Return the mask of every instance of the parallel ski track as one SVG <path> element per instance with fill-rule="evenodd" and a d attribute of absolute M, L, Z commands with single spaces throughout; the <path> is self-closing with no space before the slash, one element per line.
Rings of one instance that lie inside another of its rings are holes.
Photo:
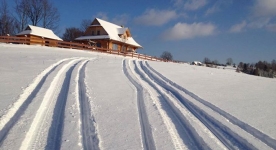
<path fill-rule="evenodd" d="M 124 60 L 123 63 L 123 71 L 125 75 L 129 80 L 135 87 L 137 92 L 137 100 L 138 110 L 140 125 L 141 129 L 142 137 L 143 148 L 146 150 L 154 150 L 156 149 L 154 141 L 152 134 L 151 126 L 150 125 L 145 107 L 144 100 L 144 91 L 142 86 L 138 83 L 136 81 L 130 74 L 131 74 L 131 72 L 129 68 L 129 65 L 126 64 L 126 60 Z"/>
<path fill-rule="evenodd" d="M 80 61 L 78 62 L 69 68 L 69 69 L 66 73 L 63 83 L 61 87 L 61 90 L 58 96 L 57 101 L 55 105 L 53 117 L 52 116 L 53 119 L 48 133 L 47 140 L 47 144 L 45 148 L 46 149 L 50 150 L 55 149 L 60 149 L 61 145 L 62 134 L 63 130 L 64 116 L 65 108 L 69 89 L 71 76 L 74 69 L 79 62 L 80 64 Z"/>
<path fill-rule="evenodd" d="M 135 69 L 134 69 L 139 76 L 157 91 L 168 107 L 176 118 L 179 124 L 180 127 L 181 125 L 181 130 L 183 131 L 185 135 L 185 140 L 182 142 L 186 143 L 189 148 L 189 149 L 206 150 L 210 150 L 209 146 L 205 143 L 201 137 L 200 137 L 192 126 L 189 122 L 174 105 L 175 104 L 172 104 L 166 94 L 163 93 L 167 93 L 166 92 L 157 87 L 153 82 L 152 78 L 150 79 L 146 77 L 146 72 L 143 71 L 145 70 L 140 70 L 136 61 L 134 61 Z"/>
<path fill-rule="evenodd" d="M 83 58 L 76 58 L 65 64 L 62 67 L 55 76 L 48 89 L 45 94 L 41 104 L 37 111 L 30 128 L 26 135 L 24 140 L 22 141 L 20 149 L 22 150 L 29 149 L 36 149 L 37 145 L 40 141 L 41 136 L 43 136 L 43 125 L 51 118 L 52 122 L 48 132 L 47 141 L 45 149 L 59 149 L 61 145 L 61 139 L 63 127 L 64 111 L 69 89 L 70 81 L 72 72 L 74 68 Z M 53 111 L 53 115 L 51 116 L 51 111 Z"/>
<path fill-rule="evenodd" d="M 89 98 L 87 94 L 87 91 L 85 81 L 85 68 L 88 61 L 85 62 L 80 65 L 81 68 L 80 69 L 78 83 L 78 100 L 80 105 L 81 123 L 82 142 L 83 148 L 85 150 L 99 150 L 99 139 L 98 139 L 95 125 L 95 121 L 93 116 L 91 116 L 91 110 L 89 102 Z"/>
<path fill-rule="evenodd" d="M 250 143 L 238 135 L 238 134 L 231 130 L 226 126 L 222 124 L 217 120 L 205 112 L 197 106 L 186 99 L 177 91 L 163 81 L 162 81 L 152 73 L 150 71 L 147 67 L 143 65 L 142 61 L 140 61 L 140 65 L 144 72 L 150 77 L 152 81 L 154 81 L 162 87 L 167 91 L 174 95 L 176 99 L 177 99 L 195 116 L 223 143 L 227 148 L 232 149 L 248 149 L 252 150 L 257 149 Z"/>
<path fill-rule="evenodd" d="M 251 126 L 235 117 L 212 104 L 207 101 L 204 100 L 193 93 L 184 88 L 176 83 L 167 78 L 151 67 L 148 63 L 149 62 L 145 62 L 147 68 L 148 68 L 166 82 L 170 84 L 172 86 L 181 91 L 182 91 L 190 96 L 207 107 L 211 109 L 217 113 L 224 117 L 232 123 L 238 126 L 245 131 L 258 139 L 269 146 L 274 149 L 276 149 L 276 140 L 267 135 L 263 133 L 257 129 Z"/>
<path fill-rule="evenodd" d="M 10 130 L 17 122 L 20 117 L 25 111 L 28 107 L 29 105 L 36 96 L 39 90 L 40 90 L 44 83 L 47 77 L 61 64 L 65 61 L 68 60 L 73 59 L 71 58 L 67 59 L 64 59 L 52 65 L 39 74 L 34 80 L 24 91 L 20 96 L 18 100 L 14 103 L 12 108 L 10 108 L 8 112 L 3 116 L 1 117 L 0 122 L 0 146 L 1 146 L 6 137 L 7 134 Z"/>

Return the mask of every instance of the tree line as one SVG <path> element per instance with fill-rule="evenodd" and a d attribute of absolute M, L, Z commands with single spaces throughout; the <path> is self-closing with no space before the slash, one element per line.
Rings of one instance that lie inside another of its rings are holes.
<path fill-rule="evenodd" d="M 90 25 L 92 21 L 87 19 L 86 19 L 82 20 L 82 21 L 80 25 L 80 27 L 70 27 L 65 29 L 65 33 L 63 34 L 62 39 L 65 41 L 74 41 L 74 39 L 79 38 L 77 37 L 83 36 L 86 30 Z"/>
<path fill-rule="evenodd" d="M 207 57 L 206 57 L 203 59 L 203 63 L 206 64 L 207 67 L 220 66 L 224 66 L 229 65 L 229 66 L 233 65 L 233 67 L 236 67 L 235 63 L 234 63 L 232 58 L 228 58 L 226 59 L 226 63 L 224 64 L 218 62 L 220 61 L 216 60 L 211 60 Z"/>
<path fill-rule="evenodd" d="M 249 74 L 259 76 L 272 78 L 276 77 L 276 61 L 275 59 L 270 62 L 272 63 L 270 63 L 266 61 L 260 61 L 254 64 L 255 63 L 250 63 L 252 64 L 240 62 L 237 69 L 237 72 L 241 72 L 239 71 Z"/>
<path fill-rule="evenodd" d="M 0 0 L 0 34 L 1 36 L 8 35 L 14 35 L 22 31 L 30 24 L 30 25 L 39 26 L 50 29 L 55 30 L 57 30 L 60 17 L 59 11 L 58 10 L 53 4 L 50 0 L 14 0 L 14 7 L 9 7 L 7 1 L 5 0 Z"/>
<path fill-rule="evenodd" d="M 237 69 L 235 70 L 238 72 L 242 72 L 247 74 L 259 76 L 272 78 L 276 77 L 276 61 L 275 59 L 270 62 L 272 63 L 270 63 L 266 61 L 259 61 L 256 63 L 246 63 L 240 62 L 236 67 L 236 64 L 234 63 L 232 58 L 227 58 L 225 64 L 221 64 L 216 60 L 211 60 L 207 57 L 206 56 L 203 60 L 203 63 L 208 67 L 220 66 L 224 66 L 228 65 L 232 66 Z"/>
<path fill-rule="evenodd" d="M 50 29 L 57 32 L 58 27 L 58 23 L 60 19 L 60 15 L 58 9 L 53 4 L 50 0 L 13 0 L 14 4 L 14 7 L 9 7 L 7 1 L 8 0 L 0 0 L 0 36 L 15 35 L 20 32 L 24 30 L 28 25 L 32 25 Z M 72 41 L 76 38 L 82 36 L 87 28 L 91 24 L 91 20 L 86 19 L 81 22 L 80 27 L 70 27 L 65 29 L 65 32 L 62 37 L 64 41 Z"/>

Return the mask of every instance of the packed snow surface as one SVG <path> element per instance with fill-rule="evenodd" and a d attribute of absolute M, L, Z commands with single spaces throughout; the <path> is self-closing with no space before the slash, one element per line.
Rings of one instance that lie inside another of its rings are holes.
<path fill-rule="evenodd" d="M 210 68 L 185 64 L 147 61 L 114 55 L 78 50 L 22 45 L 0 44 L 0 149 L 19 149 L 23 150 L 34 149 L 90 149 L 94 150 L 105 149 L 147 149 L 151 150 L 158 149 L 242 149 L 276 149 L 276 112 L 276 79 L 253 76 L 235 72 L 235 70 Z"/>

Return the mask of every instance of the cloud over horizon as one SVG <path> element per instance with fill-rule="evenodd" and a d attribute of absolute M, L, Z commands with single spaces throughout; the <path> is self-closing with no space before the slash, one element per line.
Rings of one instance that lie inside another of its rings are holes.
<path fill-rule="evenodd" d="M 237 33 L 243 31 L 247 29 L 265 29 L 268 31 L 276 32 L 276 1 L 274 0 L 255 0 L 255 2 L 253 6 L 251 7 L 250 12 L 251 10 L 250 15 L 248 15 L 246 19 L 241 22 L 241 23 L 233 25 L 229 30 L 232 33 Z"/>
<path fill-rule="evenodd" d="M 146 10 L 143 15 L 140 16 L 135 18 L 134 21 L 135 23 L 148 26 L 160 26 L 167 23 L 168 22 L 176 18 L 177 18 L 177 13 L 175 11 L 171 10 L 165 10 L 149 9 L 150 10 Z"/>
<path fill-rule="evenodd" d="M 103 12 L 99 12 L 95 15 L 94 15 L 92 19 L 96 18 L 100 18 L 100 19 L 108 21 L 109 19 L 107 15 L 107 13 Z"/>
<path fill-rule="evenodd" d="M 232 4 L 234 2 L 231 0 L 217 0 L 213 5 L 213 6 L 207 9 L 205 13 L 205 16 L 207 16 L 223 10 L 223 8 L 224 8 Z"/>
<path fill-rule="evenodd" d="M 249 22 L 248 27 L 253 28 L 266 29 L 269 31 L 271 31 L 276 32 L 275 27 L 276 21 L 276 1 L 274 0 L 256 0 L 254 5 L 252 8 L 252 16 L 248 19 L 250 19 L 250 24 Z"/>
<path fill-rule="evenodd" d="M 232 33 L 237 33 L 243 31 L 247 24 L 247 22 L 245 21 L 243 21 L 240 23 L 232 26 L 229 31 Z"/>
<path fill-rule="evenodd" d="M 197 10 L 203 7 L 207 4 L 207 0 L 189 0 L 184 4 L 184 8 L 187 10 Z"/>
<path fill-rule="evenodd" d="M 256 2 L 254 6 L 253 7 L 253 15 L 256 17 L 275 17 L 276 15 L 276 1 L 274 0 L 256 0 Z"/>
<path fill-rule="evenodd" d="M 202 22 L 190 24 L 184 23 L 179 22 L 173 27 L 165 31 L 161 36 L 162 36 L 161 38 L 165 40 L 174 40 L 191 39 L 197 37 L 209 36 L 215 34 L 215 32 L 216 26 L 210 23 L 200 23 Z"/>

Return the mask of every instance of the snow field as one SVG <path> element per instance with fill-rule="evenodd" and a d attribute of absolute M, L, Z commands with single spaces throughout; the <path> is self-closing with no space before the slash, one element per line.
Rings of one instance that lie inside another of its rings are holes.
<path fill-rule="evenodd" d="M 122 68 L 122 58 L 109 59 L 105 58 L 102 58 L 87 64 L 86 78 L 86 82 L 89 88 L 89 94 L 92 99 L 91 102 L 93 104 L 92 108 L 96 124 L 97 124 L 97 131 L 100 143 L 99 144 L 100 149 L 141 149 L 142 147 L 141 133 L 140 126 L 136 96 L 136 90 L 125 75 Z"/>
<path fill-rule="evenodd" d="M 49 113 L 53 113 L 54 110 L 48 109 L 50 108 L 54 108 L 56 104 L 55 100 L 58 98 L 59 88 L 60 90 L 62 86 L 62 82 L 61 79 L 64 78 L 65 78 L 65 70 L 69 69 L 68 67 L 79 60 L 81 59 L 76 59 L 78 60 L 73 60 L 71 61 L 67 64 L 62 67 L 54 78 L 50 85 L 50 88 L 47 90 L 40 106 L 36 113 L 36 115 L 33 121 L 29 130 L 26 135 L 26 137 L 23 141 L 20 147 L 20 150 L 29 149 L 32 147 L 30 146 L 34 146 L 33 148 L 37 147 L 30 142 L 34 142 L 34 144 L 36 144 L 37 141 L 36 136 L 41 136 L 39 131 L 40 131 L 43 129 L 41 128 L 46 121 L 46 117 L 49 116 Z"/>
<path fill-rule="evenodd" d="M 169 82 L 166 84 L 171 84 L 178 92 L 183 93 L 180 95 L 185 96 L 181 99 L 186 99 L 193 103 L 200 108 L 199 112 L 203 111 L 202 112 L 202 114 L 210 114 L 215 118 L 219 120 L 220 121 L 216 121 L 220 127 L 218 128 L 221 128 L 227 132 L 229 132 L 234 138 L 238 138 L 238 141 L 242 141 L 247 142 L 247 141 L 254 145 L 254 147 L 251 147 L 252 150 L 255 147 L 258 149 L 273 149 L 267 145 L 265 144 L 267 143 L 271 146 L 273 147 L 273 140 L 270 141 L 269 139 L 262 139 L 267 135 L 258 135 L 256 136 L 257 133 L 256 129 L 247 129 L 250 127 L 247 127 L 248 125 L 235 118 L 219 109 L 205 101 L 197 97 L 197 96 L 183 88 L 175 83 L 174 83 L 159 73 L 157 72 L 147 64 L 145 66 L 151 68 L 153 74 L 157 73 L 159 77 L 160 78 L 156 80 L 160 80 L 162 79 L 167 82 Z M 225 116 L 232 120 L 231 121 L 231 122 L 226 118 L 223 117 Z M 237 124 L 241 124 L 239 126 L 235 125 Z"/>
<path fill-rule="evenodd" d="M 124 73 L 131 83 L 135 86 L 136 90 L 137 98 L 137 103 L 139 116 L 138 120 L 139 118 L 141 133 L 141 137 L 143 145 L 143 149 L 152 149 L 152 150 L 156 149 L 154 141 L 152 134 L 151 128 L 147 114 L 145 103 L 145 93 L 142 86 L 138 83 L 136 81 L 137 79 L 132 77 L 134 76 L 130 70 L 129 66 L 129 62 L 127 66 L 125 59 L 123 62 L 123 69 Z"/>
<path fill-rule="evenodd" d="M 140 79 L 139 75 L 135 73 L 134 61 L 129 60 L 125 60 L 126 67 L 129 73 L 132 77 L 134 79 L 142 86 L 145 95 L 144 99 L 146 110 L 148 116 L 154 139 L 159 139 L 154 141 L 155 143 L 156 149 L 169 149 L 173 147 L 180 147 L 177 145 L 180 145 L 177 139 L 176 140 L 177 136 L 173 128 L 173 124 L 170 124 L 170 120 L 167 116 L 164 110 L 161 109 L 161 105 L 158 101 L 158 94 L 153 90 L 149 90 L 152 89 L 148 84 L 141 79 Z M 175 140 L 170 139 L 175 136 Z"/>
<path fill-rule="evenodd" d="M 248 76 L 236 73 L 232 70 L 215 69 L 181 64 L 143 61 L 124 57 L 83 51 L 36 46 L 12 45 L 0 44 L 0 63 L 6 65 L 0 65 L 1 74 L 0 79 L 1 85 L 0 102 L 4 104 L 0 106 L 0 149 L 132 149 L 275 149 L 274 129 L 273 123 L 275 119 L 271 118 L 275 106 L 273 102 L 275 95 L 271 91 L 275 90 L 275 80 Z M 243 86 L 244 82 L 250 85 L 259 84 L 259 87 L 253 86 Z M 17 83 L 15 79 L 22 79 Z M 231 89 L 237 87 L 238 91 Z M 259 121 L 265 121 L 261 125 Z"/>
<path fill-rule="evenodd" d="M 186 136 L 190 136 L 193 135 L 196 137 L 189 137 L 191 138 L 190 141 L 193 142 L 197 142 L 197 143 L 193 145 L 191 145 L 187 144 L 191 147 L 189 148 L 195 149 L 194 145 L 195 146 L 196 146 L 200 149 L 208 149 L 208 146 L 206 147 L 204 143 L 200 137 L 198 136 L 197 135 L 194 130 L 187 122 L 189 121 L 191 124 L 191 119 L 192 121 L 197 120 L 191 116 L 193 115 L 187 115 L 187 112 L 183 112 L 183 108 L 182 108 L 173 100 L 175 99 L 171 97 L 170 94 L 165 94 L 165 100 L 170 106 L 170 107 L 178 117 L 179 121 L 180 121 L 184 128 L 186 128 L 186 131 L 181 131 L 179 128 L 178 131 L 181 134 L 186 134 Z M 209 145 L 213 146 L 212 149 L 222 149 L 223 147 L 219 140 L 213 140 L 215 141 L 215 145 L 212 145 L 212 142 L 208 141 L 208 145 Z M 162 87 L 158 87 L 158 84 L 153 85 L 156 86 L 157 90 L 161 92 L 158 93 L 167 93 Z M 179 110 L 183 115 L 187 118 L 185 119 L 181 117 L 181 114 L 177 114 Z M 210 132 L 206 131 L 207 129 L 201 126 L 204 129 L 199 131 L 205 131 L 206 132 L 210 134 Z M 203 137 L 204 140 L 208 140 L 210 137 L 211 136 L 206 136 L 209 138 L 205 138 Z M 193 126 L 198 126 L 196 125 L 200 123 L 198 122 L 196 122 L 197 124 L 193 124 Z M 184 126 L 190 126 L 189 128 L 185 127 Z M 192 122 L 192 123 L 196 123 L 194 122 Z M 214 136 L 211 137 L 214 138 Z M 183 139 L 184 141 L 186 140 L 184 139 Z M 173 123 L 176 124 L 178 123 Z M 196 130 L 196 127 L 195 128 Z M 187 135 L 188 134 L 190 135 Z M 201 135 L 202 137 L 202 134 Z"/>
<path fill-rule="evenodd" d="M 276 123 L 275 114 L 276 105 L 275 101 L 276 95 L 275 91 L 276 89 L 276 80 L 272 79 L 248 75 L 229 70 L 209 68 L 198 66 L 193 66 L 185 64 L 179 64 L 173 65 L 169 63 L 163 63 L 149 62 L 150 66 L 174 82 L 195 94 L 200 98 L 202 98 L 206 101 L 237 118 L 275 139 L 276 139 L 276 128 L 273 127 Z M 174 70 L 172 71 L 162 71 L 164 70 Z"/>
<path fill-rule="evenodd" d="M 160 103 L 159 101 L 160 93 L 157 91 L 146 82 L 141 80 L 140 78 L 140 82 L 144 82 L 144 86 L 147 87 L 150 92 L 149 92 L 153 99 L 155 104 L 156 105 L 161 116 L 166 126 L 172 141 L 174 146 L 174 149 L 188 149 L 184 143 L 180 140 L 181 138 L 178 132 L 177 131 L 175 126 L 173 122 L 169 116 L 164 108 L 162 108 L 164 104 Z M 138 70 L 142 70 L 136 64 L 135 60 L 134 62 L 134 66 L 136 74 L 139 75 L 136 71 Z M 145 79 L 145 76 L 144 77 Z"/>
<path fill-rule="evenodd" d="M 167 96 L 175 107 L 180 111 L 187 120 L 193 127 L 196 131 L 202 138 L 204 142 L 208 144 L 211 149 L 227 149 L 220 141 L 204 124 L 185 107 L 179 102 L 181 101 L 176 101 L 177 97 L 176 99 L 173 94 L 169 93 L 168 92 Z M 145 62 L 143 62 L 143 66 L 145 67 L 146 66 Z M 156 76 L 158 76 L 153 72 L 150 73 L 153 74 Z M 147 68 L 147 71 L 149 71 L 149 68 Z M 161 80 L 160 77 L 159 80 Z M 164 90 L 163 88 L 162 90 Z"/>
<path fill-rule="evenodd" d="M 61 149 L 65 149 L 69 147 L 72 149 L 83 149 L 81 127 L 82 122 L 81 119 L 81 108 L 80 102 L 81 100 L 79 94 L 79 88 L 80 72 L 84 65 L 90 61 L 93 61 L 93 59 L 91 60 L 86 60 L 77 65 L 77 69 L 74 69 L 71 76 L 76 78 L 71 78 L 71 85 L 69 89 L 69 93 L 72 93 L 74 96 L 69 97 L 66 104 L 65 114 L 64 123 L 64 133 L 62 136 L 62 140 Z M 73 131 L 77 129 L 77 133 Z"/>

